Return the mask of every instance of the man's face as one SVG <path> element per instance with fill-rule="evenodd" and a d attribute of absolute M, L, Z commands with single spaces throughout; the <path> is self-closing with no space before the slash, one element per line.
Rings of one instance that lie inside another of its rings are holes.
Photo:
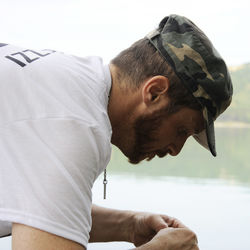
<path fill-rule="evenodd" d="M 130 163 L 136 164 L 145 159 L 150 160 L 155 156 L 162 157 L 168 154 L 174 156 L 178 155 L 182 148 L 188 137 L 201 132 L 204 128 L 204 122 L 203 117 L 201 111 L 194 110 L 187 108 L 183 108 L 175 113 L 166 116 L 166 110 L 158 111 L 157 113 L 145 116 L 142 115 L 135 120 L 134 124 L 135 140 L 133 145 L 131 145 L 130 153 L 126 155 L 128 156 Z"/>

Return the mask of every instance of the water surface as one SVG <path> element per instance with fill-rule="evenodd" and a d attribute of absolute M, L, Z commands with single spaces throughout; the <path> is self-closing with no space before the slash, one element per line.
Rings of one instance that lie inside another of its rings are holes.
<path fill-rule="evenodd" d="M 156 158 L 150 162 L 144 162 L 138 165 L 130 165 L 118 150 L 114 148 L 111 161 L 107 169 L 108 175 L 107 199 L 103 200 L 102 174 L 98 179 L 93 188 L 93 202 L 99 205 L 115 208 L 168 214 L 181 220 L 198 234 L 200 250 L 250 250 L 250 150 L 250 129 L 220 129 L 216 130 L 218 156 L 214 158 L 193 140 L 188 141 L 179 157 Z M 134 248 L 132 244 L 121 242 L 107 243 L 89 244 L 88 250 L 118 250 Z M 10 238 L 0 239 L 0 250 L 11 250 Z"/>

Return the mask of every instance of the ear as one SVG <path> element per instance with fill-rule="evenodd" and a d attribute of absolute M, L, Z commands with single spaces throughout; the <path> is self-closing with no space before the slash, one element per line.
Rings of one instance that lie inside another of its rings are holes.
<path fill-rule="evenodd" d="M 167 77 L 159 75 L 160 76 L 155 76 L 147 80 L 144 85 L 142 91 L 143 98 L 143 102 L 148 106 L 149 105 L 160 101 L 165 93 L 168 91 L 170 83 L 169 84 L 169 80 Z"/>

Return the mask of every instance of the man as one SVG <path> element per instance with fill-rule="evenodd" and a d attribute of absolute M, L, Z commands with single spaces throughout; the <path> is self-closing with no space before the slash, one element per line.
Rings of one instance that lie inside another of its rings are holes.
<path fill-rule="evenodd" d="M 96 178 L 106 167 L 110 158 L 111 149 L 110 142 L 117 146 L 128 158 L 130 162 L 135 164 L 145 159 L 150 160 L 156 156 L 163 157 L 168 154 L 174 156 L 178 155 L 188 137 L 192 136 L 216 156 L 213 121 L 230 105 L 232 94 L 232 86 L 226 65 L 206 36 L 187 18 L 176 15 L 170 15 L 162 20 L 158 28 L 113 59 L 109 66 L 103 66 L 101 59 L 96 57 L 80 58 L 49 50 L 39 52 L 4 44 L 0 45 L 1 64 L 0 119 L 1 123 L 0 146 L 1 169 L 0 194 L 0 236 L 12 235 L 13 250 L 68 249 L 79 250 L 86 249 L 88 242 L 113 241 L 126 241 L 134 243 L 137 249 L 198 250 L 196 235 L 178 220 L 169 216 L 118 210 L 104 208 L 91 204 L 91 188 Z"/>

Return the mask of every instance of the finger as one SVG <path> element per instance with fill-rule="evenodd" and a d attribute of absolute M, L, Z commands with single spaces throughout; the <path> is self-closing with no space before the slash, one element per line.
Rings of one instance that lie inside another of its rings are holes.
<path fill-rule="evenodd" d="M 199 247 L 197 245 L 193 247 L 192 250 L 199 250 Z"/>
<path fill-rule="evenodd" d="M 160 231 L 160 230 L 168 227 L 168 223 L 159 215 L 151 215 L 149 219 L 149 222 L 152 229 L 156 232 Z"/>
<path fill-rule="evenodd" d="M 165 215 L 161 215 L 162 217 L 168 225 L 169 227 L 180 228 L 188 228 L 187 226 L 183 224 L 180 220 L 176 219 L 176 218 Z"/>

